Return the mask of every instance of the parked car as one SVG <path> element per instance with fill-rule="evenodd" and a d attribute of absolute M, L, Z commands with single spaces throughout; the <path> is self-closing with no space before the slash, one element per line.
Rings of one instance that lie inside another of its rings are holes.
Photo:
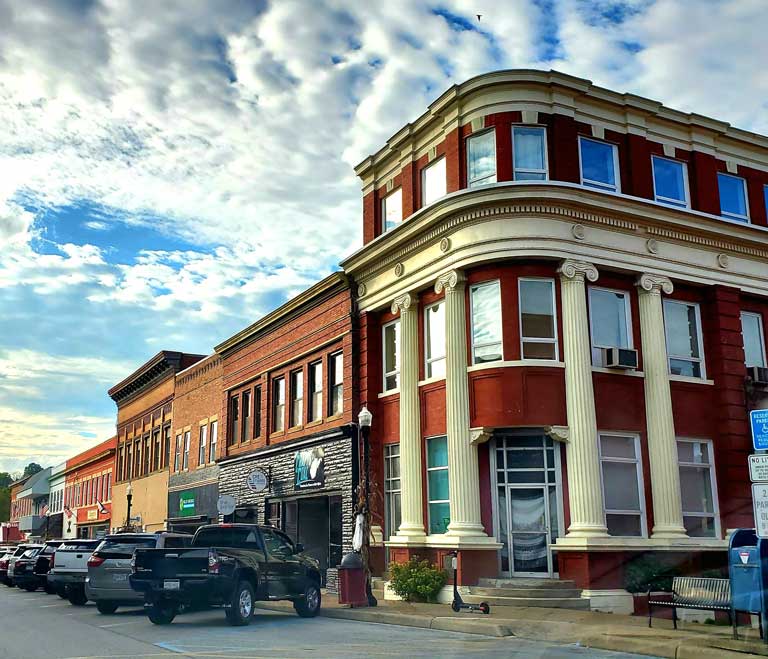
<path fill-rule="evenodd" d="M 131 572 L 131 559 L 135 550 L 139 547 L 165 549 L 188 547 L 192 541 L 193 535 L 168 532 L 157 533 L 125 533 L 106 536 L 96 548 L 88 562 L 88 575 L 85 582 L 85 591 L 88 599 L 95 602 L 100 613 L 105 614 L 114 613 L 120 605 L 143 606 L 144 599 L 143 594 L 131 589 L 128 579 Z"/>
<path fill-rule="evenodd" d="M 53 585 L 48 582 L 48 574 L 51 568 L 51 563 L 53 559 L 56 549 L 66 541 L 63 540 L 50 540 L 45 543 L 43 548 L 37 555 L 34 571 L 39 578 L 40 584 L 48 594 L 54 594 L 56 590 Z"/>
<path fill-rule="evenodd" d="M 15 546 L 10 546 L 5 548 L 0 554 L 0 582 L 8 586 L 14 585 L 10 581 L 7 576 L 8 565 L 11 557 L 18 548 Z"/>
<path fill-rule="evenodd" d="M 38 550 L 43 545 L 26 543 L 28 544 L 20 545 L 16 552 L 10 556 L 7 571 L 7 578 L 13 585 L 17 585 L 15 577 L 15 563 L 23 557 L 28 558 Z"/>
<path fill-rule="evenodd" d="M 87 563 L 100 540 L 74 539 L 66 541 L 57 547 L 53 556 L 52 566 L 48 574 L 48 581 L 62 597 L 66 597 L 74 605 L 81 606 L 86 604 L 87 598 L 85 591 L 85 580 L 88 572 Z"/>
<path fill-rule="evenodd" d="M 202 526 L 196 533 L 189 549 L 137 549 L 132 560 L 132 573 L 129 579 L 131 587 L 144 595 L 149 619 L 155 624 L 170 624 L 178 613 L 181 606 L 196 608 L 212 606 L 224 606 L 227 621 L 233 625 L 248 625 L 252 616 L 255 600 L 290 600 L 301 617 L 313 617 L 319 612 L 321 600 L 319 563 L 315 560 L 302 554 L 302 544 L 295 545 L 287 535 L 272 527 L 249 524 L 219 524 Z"/>
<path fill-rule="evenodd" d="M 42 580 L 35 573 L 35 567 L 38 555 L 43 549 L 45 545 L 37 545 L 26 550 L 21 556 L 12 558 L 9 565 L 9 570 L 16 585 L 30 592 L 33 592 L 42 585 Z"/>

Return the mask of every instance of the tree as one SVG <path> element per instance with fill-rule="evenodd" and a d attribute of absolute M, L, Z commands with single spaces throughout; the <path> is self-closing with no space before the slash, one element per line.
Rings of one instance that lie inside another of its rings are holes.
<path fill-rule="evenodd" d="M 6 488 L 12 483 L 14 479 L 9 472 L 0 472 L 0 488 Z"/>
<path fill-rule="evenodd" d="M 25 477 L 33 475 L 43 470 L 43 469 L 38 463 L 31 462 L 25 467 L 23 475 Z"/>
<path fill-rule="evenodd" d="M 9 521 L 10 515 L 10 487 L 0 487 L 0 522 Z"/>

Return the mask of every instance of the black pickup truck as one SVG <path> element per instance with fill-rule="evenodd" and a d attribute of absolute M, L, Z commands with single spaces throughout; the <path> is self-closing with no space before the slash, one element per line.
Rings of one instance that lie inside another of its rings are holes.
<path fill-rule="evenodd" d="M 319 565 L 315 560 L 302 554 L 303 546 L 295 544 L 282 532 L 272 527 L 249 524 L 219 524 L 203 526 L 196 532 L 190 547 L 169 549 L 136 549 L 131 562 L 132 572 L 128 581 L 133 589 L 144 594 L 148 617 L 155 624 L 170 624 L 182 608 L 194 609 L 222 605 L 229 623 L 233 625 L 248 625 L 254 611 L 254 602 L 258 600 L 291 600 L 298 615 L 312 618 L 319 612 L 321 601 Z"/>

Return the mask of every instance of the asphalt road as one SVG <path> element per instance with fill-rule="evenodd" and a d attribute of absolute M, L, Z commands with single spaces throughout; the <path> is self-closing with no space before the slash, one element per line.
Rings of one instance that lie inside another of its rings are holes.
<path fill-rule="evenodd" d="M 467 634 L 322 618 L 306 620 L 290 614 L 259 610 L 250 626 L 234 628 L 227 625 L 221 610 L 199 612 L 180 616 L 169 626 L 162 627 L 151 624 L 140 609 L 122 609 L 112 615 L 100 615 L 92 604 L 77 608 L 54 595 L 47 595 L 41 591 L 33 593 L 0 586 L 0 659 L 111 659 L 179 657 L 216 657 L 234 659 L 263 657 L 312 659 L 357 657 L 376 658 L 382 657 L 497 658 L 553 659 L 590 657 L 610 659 L 641 659 L 635 655 L 529 641 L 513 638 L 499 639 Z"/>

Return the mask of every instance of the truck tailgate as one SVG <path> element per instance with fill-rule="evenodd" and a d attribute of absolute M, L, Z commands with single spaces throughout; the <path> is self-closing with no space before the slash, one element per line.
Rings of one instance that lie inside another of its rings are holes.
<path fill-rule="evenodd" d="M 64 544 L 58 548 L 55 553 L 55 569 L 57 573 L 76 573 L 78 572 L 87 573 L 87 563 L 93 552 L 101 541 L 73 541 Z"/>
<path fill-rule="evenodd" d="M 209 548 L 139 549 L 134 552 L 134 579 L 145 580 L 177 579 L 182 578 L 198 578 L 207 574 Z"/>

